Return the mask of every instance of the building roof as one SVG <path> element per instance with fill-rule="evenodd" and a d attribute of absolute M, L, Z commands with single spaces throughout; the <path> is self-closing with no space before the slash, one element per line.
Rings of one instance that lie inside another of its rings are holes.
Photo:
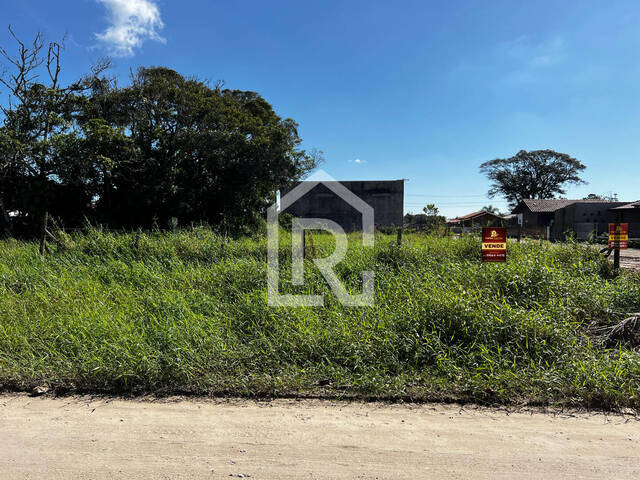
<path fill-rule="evenodd" d="M 475 212 L 462 216 L 447 220 L 447 223 L 458 223 L 462 221 L 474 219 L 482 216 L 489 215 L 498 219 L 502 219 L 503 217 L 487 211 L 479 211 Z"/>
<path fill-rule="evenodd" d="M 512 213 L 519 213 L 524 207 L 528 208 L 531 212 L 544 213 L 552 213 L 575 203 L 601 203 L 599 204 L 616 203 L 601 199 L 578 199 L 580 200 L 572 199 L 523 199 L 516 207 Z"/>
<path fill-rule="evenodd" d="M 636 201 L 631 203 L 616 207 L 611 210 L 624 210 L 638 208 L 640 209 L 640 201 Z"/>
<path fill-rule="evenodd" d="M 558 199 L 523 199 L 514 211 L 521 210 L 521 206 L 528 208 L 532 212 L 549 213 L 554 212 L 559 209 L 563 208 L 576 202 L 578 200 Z"/>

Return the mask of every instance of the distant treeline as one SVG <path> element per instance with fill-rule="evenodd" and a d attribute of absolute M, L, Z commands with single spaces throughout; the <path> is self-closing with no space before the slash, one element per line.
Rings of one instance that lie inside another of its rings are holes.
<path fill-rule="evenodd" d="M 186 78 L 171 69 L 162 67 L 142 68 L 132 73 L 127 86 L 119 86 L 116 78 L 107 77 L 108 61 L 95 66 L 89 74 L 74 83 L 61 85 L 61 46 L 57 43 L 45 44 L 39 34 L 32 43 L 26 44 L 17 39 L 16 53 L 0 50 L 9 69 L 0 79 L 3 99 L 0 115 L 0 231 L 27 234 L 35 232 L 45 211 L 66 226 L 79 226 L 87 221 L 115 228 L 166 227 L 177 219 L 181 224 L 197 223 L 245 225 L 255 222 L 275 199 L 274 192 L 315 167 L 319 160 L 319 153 L 301 150 L 296 121 L 280 118 L 258 93 L 228 89 L 192 78 Z"/>

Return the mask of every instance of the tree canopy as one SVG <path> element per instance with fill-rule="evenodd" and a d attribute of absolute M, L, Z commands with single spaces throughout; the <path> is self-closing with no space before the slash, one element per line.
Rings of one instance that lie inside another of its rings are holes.
<path fill-rule="evenodd" d="M 320 153 L 301 150 L 296 121 L 277 115 L 271 105 L 255 92 L 228 89 L 193 78 L 187 78 L 166 67 L 142 67 L 132 74 L 128 86 L 119 86 L 117 80 L 104 74 L 109 63 L 102 63 L 88 75 L 69 85 L 60 85 L 62 43 L 45 44 L 39 34 L 31 45 L 17 39 L 18 51 L 14 56 L 2 48 L 0 52 L 12 69 L 2 77 L 2 87 L 9 100 L 2 108 L 0 119 L 0 223 L 5 230 L 15 227 L 27 231 L 34 230 L 45 210 L 70 227 L 87 220 L 113 227 L 167 226 L 173 218 L 183 224 L 202 222 L 211 224 L 244 225 L 255 222 L 275 199 L 275 191 L 299 179 L 320 162 Z"/>
<path fill-rule="evenodd" d="M 491 199 L 500 194 L 507 199 L 512 207 L 518 204 L 522 199 L 530 199 L 553 198 L 558 195 L 566 194 L 565 185 L 585 183 L 579 175 L 586 167 L 581 162 L 565 153 L 559 153 L 552 150 L 545 150 L 527 151 L 521 150 L 515 156 L 504 159 L 496 159 L 485 162 L 480 167 L 480 171 L 485 174 L 491 181 L 491 187 L 488 193 Z"/>
<path fill-rule="evenodd" d="M 498 215 L 500 215 L 500 213 L 499 208 L 495 207 L 492 205 L 486 205 L 488 206 L 484 206 L 481 210 L 482 211 Z"/>
<path fill-rule="evenodd" d="M 437 230 L 443 227 L 446 223 L 446 217 L 441 215 L 438 207 L 434 204 L 428 204 L 423 207 L 423 211 L 425 216 L 425 229 L 432 232 Z"/>

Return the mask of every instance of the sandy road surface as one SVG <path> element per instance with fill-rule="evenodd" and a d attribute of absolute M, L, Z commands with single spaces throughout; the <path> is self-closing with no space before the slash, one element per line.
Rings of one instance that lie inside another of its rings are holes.
<path fill-rule="evenodd" d="M 633 270 L 640 273 L 640 249 L 629 249 L 621 251 L 621 266 L 628 269 Z"/>
<path fill-rule="evenodd" d="M 272 402 L 230 401 L 137 401 L 84 398 L 32 398 L 22 395 L 0 395 L 0 479 L 52 478 L 67 479 L 157 479 L 192 478 L 319 479 L 562 478 L 640 478 L 640 421 L 630 416 L 528 413 L 439 405 L 410 406 L 337 402 L 277 400 Z"/>

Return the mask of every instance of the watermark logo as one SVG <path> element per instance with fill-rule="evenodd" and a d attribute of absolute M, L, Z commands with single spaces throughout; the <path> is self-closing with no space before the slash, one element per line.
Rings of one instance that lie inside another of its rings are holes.
<path fill-rule="evenodd" d="M 322 184 L 355 209 L 362 215 L 362 245 L 374 247 L 374 209 L 351 191 L 323 171 L 319 171 L 307 180 L 300 183 L 280 199 L 280 206 L 276 203 L 269 208 L 267 214 L 267 234 L 268 240 L 267 257 L 267 282 L 268 304 L 272 306 L 324 306 L 324 295 L 296 295 L 279 293 L 279 213 L 284 211 L 318 185 Z M 362 271 L 363 290 L 361 294 L 350 294 L 332 269 L 345 258 L 348 247 L 348 238 L 341 226 L 330 219 L 318 218 L 294 218 L 292 222 L 292 285 L 304 285 L 304 230 L 326 230 L 334 236 L 336 245 L 334 252 L 327 258 L 314 258 L 313 261 L 340 302 L 346 306 L 374 306 L 374 271 Z"/>

